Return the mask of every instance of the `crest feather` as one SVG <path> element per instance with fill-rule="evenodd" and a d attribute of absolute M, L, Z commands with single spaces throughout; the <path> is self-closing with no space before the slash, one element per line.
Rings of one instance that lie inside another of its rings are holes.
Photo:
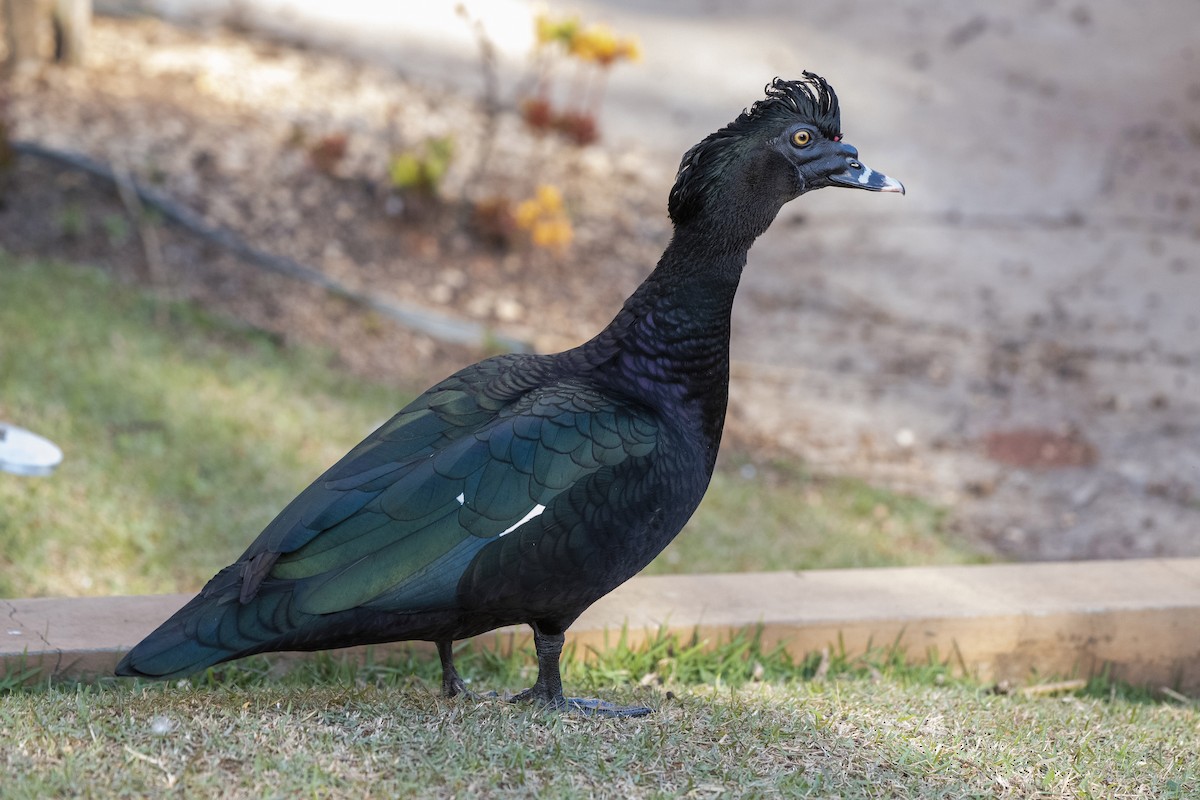
<path fill-rule="evenodd" d="M 783 126 L 799 121 L 810 123 L 827 138 L 836 139 L 840 134 L 840 109 L 836 94 L 825 79 L 805 70 L 801 79 L 790 81 L 778 77 L 765 87 L 766 96 L 741 113 L 735 120 L 707 137 L 684 154 L 669 199 L 668 209 L 672 220 L 677 224 L 694 215 L 704 194 L 719 176 L 730 155 L 730 144 L 765 122 Z"/>

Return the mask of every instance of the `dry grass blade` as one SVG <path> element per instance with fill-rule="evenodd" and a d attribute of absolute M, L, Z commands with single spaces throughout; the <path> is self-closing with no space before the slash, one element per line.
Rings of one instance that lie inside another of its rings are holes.
<path fill-rule="evenodd" d="M 1083 679 L 1074 679 L 1033 685 L 1020 688 L 1019 693 L 1028 697 L 1048 695 L 1079 691 L 1087 687 L 1088 682 Z"/>

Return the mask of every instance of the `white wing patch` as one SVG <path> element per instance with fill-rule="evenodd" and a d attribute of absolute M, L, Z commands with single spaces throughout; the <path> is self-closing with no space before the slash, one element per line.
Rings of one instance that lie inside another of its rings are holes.
<path fill-rule="evenodd" d="M 499 534 L 500 537 L 512 532 L 527 522 L 537 517 L 543 513 L 546 507 L 539 503 L 532 508 L 523 518 Z"/>
<path fill-rule="evenodd" d="M 465 493 L 461 493 L 455 498 L 460 505 L 460 506 L 465 505 Z"/>

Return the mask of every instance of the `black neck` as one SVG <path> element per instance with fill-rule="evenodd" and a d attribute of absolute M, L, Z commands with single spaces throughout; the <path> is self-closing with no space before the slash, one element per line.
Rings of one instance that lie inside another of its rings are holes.
<path fill-rule="evenodd" d="M 678 229 L 654 271 L 630 297 L 608 327 L 595 338 L 579 348 L 579 353 L 596 368 L 596 374 L 607 384 L 646 403 L 682 417 L 697 418 L 684 413 L 688 407 L 698 410 L 703 434 L 715 454 L 724 421 L 728 392 L 730 321 L 734 297 L 753 237 L 740 240 L 717 236 L 709 225 Z"/>

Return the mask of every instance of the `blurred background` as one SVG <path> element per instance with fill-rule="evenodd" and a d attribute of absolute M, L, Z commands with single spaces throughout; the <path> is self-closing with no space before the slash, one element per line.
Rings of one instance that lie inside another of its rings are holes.
<path fill-rule="evenodd" d="M 5 70 L 0 97 L 0 419 L 51 437 L 66 455 L 52 477 L 0 476 L 0 596 L 189 591 L 232 559 L 287 500 L 413 394 L 458 367 L 497 350 L 569 348 L 598 331 L 655 263 L 670 234 L 665 202 L 681 152 L 759 98 L 769 79 L 812 70 L 827 78 L 841 97 L 844 134 L 868 165 L 906 183 L 906 198 L 823 191 L 792 202 L 753 251 L 735 310 L 730 423 L 714 488 L 693 523 L 650 569 L 679 572 L 981 561 L 1200 555 L 1200 12 L 1200 4 L 895 2 L 409 2 L 285 0 L 97 0 L 90 25 L 51 22 L 49 4 L 7 0 Z"/>

